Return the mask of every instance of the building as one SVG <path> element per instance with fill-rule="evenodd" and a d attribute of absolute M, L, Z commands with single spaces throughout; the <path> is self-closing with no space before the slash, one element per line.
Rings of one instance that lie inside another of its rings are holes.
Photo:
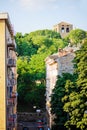
<path fill-rule="evenodd" d="M 8 13 L 0 13 L 0 130 L 17 130 L 17 117 L 16 113 L 17 99 L 17 90 L 16 85 L 17 87 L 16 74 L 16 51 L 15 53 L 16 44 L 14 38 L 14 34 L 12 26 L 10 22 L 9 16 Z"/>
<path fill-rule="evenodd" d="M 71 73 L 72 75 L 73 71 L 73 65 L 72 60 L 74 59 L 75 55 L 75 53 L 74 52 L 80 48 L 76 47 L 68 47 L 70 46 L 67 47 L 63 49 L 59 49 L 58 53 L 51 55 L 45 59 L 46 65 L 46 107 L 48 120 L 48 124 L 50 127 L 51 129 L 53 115 L 51 115 L 51 103 L 50 105 L 52 91 L 55 86 L 56 81 L 59 74 L 61 77 L 62 73 Z"/>
<path fill-rule="evenodd" d="M 73 25 L 65 22 L 60 22 L 60 23 L 53 26 L 53 30 L 59 33 L 60 33 L 60 34 L 63 39 L 66 35 L 67 36 L 68 33 L 72 30 L 73 30 Z"/>

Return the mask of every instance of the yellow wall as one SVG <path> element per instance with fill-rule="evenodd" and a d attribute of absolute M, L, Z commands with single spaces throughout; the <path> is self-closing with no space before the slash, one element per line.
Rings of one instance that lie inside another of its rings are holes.
<path fill-rule="evenodd" d="M 6 51 L 5 47 L 6 49 L 5 42 L 5 20 L 0 20 L 0 130 L 6 130 L 6 94 L 5 90 L 6 92 L 5 86 L 6 88 L 6 77 L 5 79 L 6 75 L 6 70 L 5 72 L 6 68 Z"/>

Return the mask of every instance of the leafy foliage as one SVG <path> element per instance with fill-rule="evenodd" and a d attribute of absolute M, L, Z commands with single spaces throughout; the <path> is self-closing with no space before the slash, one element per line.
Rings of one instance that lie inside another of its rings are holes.
<path fill-rule="evenodd" d="M 24 102 L 25 103 L 30 103 L 33 105 L 37 105 L 39 108 L 39 105 L 43 103 L 44 104 L 40 107 L 45 107 L 45 101 L 44 97 L 45 91 L 45 61 L 44 61 L 47 56 L 53 53 L 58 51 L 58 48 L 62 48 L 69 44 L 62 39 L 61 38 L 60 34 L 51 30 L 37 30 L 39 31 L 32 32 L 29 34 L 22 35 L 21 33 L 17 33 L 15 38 L 17 43 L 18 63 L 17 61 L 18 79 L 18 91 L 19 95 L 18 98 L 20 103 Z"/>
<path fill-rule="evenodd" d="M 76 44 L 77 46 L 78 43 L 82 43 L 82 41 L 85 37 L 86 39 L 86 32 L 84 30 L 78 29 L 77 29 L 70 31 L 70 33 L 68 35 L 68 37 L 67 35 L 65 39 L 73 45 Z"/>
<path fill-rule="evenodd" d="M 82 130 L 86 130 L 87 128 L 87 115 L 85 111 L 87 110 L 87 41 L 86 39 L 80 50 L 76 52 L 76 56 L 74 61 L 75 61 L 77 68 L 75 68 L 75 74 L 76 72 L 78 76 L 77 77 L 75 82 L 67 81 L 66 86 L 65 84 L 65 89 L 66 93 L 65 97 L 62 99 L 64 103 L 64 111 L 67 112 L 68 112 L 69 116 L 69 120 L 67 121 L 65 125 L 68 127 L 72 126 L 76 126 L 76 127 L 81 129 Z M 72 91 L 69 90 L 71 89 Z M 67 95 L 67 99 L 66 97 Z"/>
<path fill-rule="evenodd" d="M 39 85 L 36 81 L 35 83 L 34 75 L 30 73 L 29 64 L 28 58 L 24 57 L 25 58 L 21 57 L 20 57 L 17 62 L 18 62 L 18 75 L 19 73 L 18 78 L 18 91 L 19 95 L 18 97 L 20 102 L 22 103 L 26 103 L 28 104 L 29 102 L 33 105 L 31 106 L 35 105 L 39 106 L 39 103 L 42 107 L 43 105 L 41 102 L 41 101 L 42 99 L 44 103 L 45 101 L 45 100 L 43 96 L 45 92 L 45 88 L 44 84 L 40 83 Z M 39 100 L 40 98 L 41 100 Z"/>
<path fill-rule="evenodd" d="M 65 87 L 66 81 L 70 79 L 71 80 L 72 80 L 73 82 L 74 78 L 71 74 L 67 73 L 63 73 L 62 76 L 58 76 L 58 77 L 54 90 L 53 88 L 53 92 L 52 95 L 51 100 L 52 114 L 55 114 L 55 119 L 54 120 L 57 126 L 58 124 L 59 128 L 62 124 L 64 126 L 65 123 L 67 119 L 67 114 L 68 113 L 64 112 L 63 108 L 64 104 L 62 101 L 63 96 L 64 98 L 65 93 Z M 67 97 L 68 96 L 65 97 L 66 99 Z"/>
<path fill-rule="evenodd" d="M 24 35 L 24 37 L 21 33 L 17 33 L 15 37 L 17 45 L 17 50 L 18 56 L 30 56 L 36 53 L 38 48 L 37 46 L 33 44 L 31 39 L 28 34 Z"/>

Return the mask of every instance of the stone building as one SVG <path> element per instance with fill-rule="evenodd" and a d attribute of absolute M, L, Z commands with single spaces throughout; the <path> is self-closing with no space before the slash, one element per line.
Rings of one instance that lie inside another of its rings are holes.
<path fill-rule="evenodd" d="M 12 26 L 10 22 L 9 16 L 8 13 L 0 13 L 0 130 L 17 130 L 17 117 L 16 113 L 17 99 L 17 90 L 16 85 L 17 87 L 16 74 L 16 51 L 15 53 L 16 44 L 14 38 L 14 34 Z"/>
<path fill-rule="evenodd" d="M 68 33 L 72 30 L 73 30 L 73 25 L 65 22 L 60 22 L 60 23 L 53 26 L 53 30 L 59 33 L 60 33 L 60 34 L 63 39 L 66 35 L 67 36 Z"/>
<path fill-rule="evenodd" d="M 52 122 L 51 108 L 51 104 L 50 103 L 52 91 L 55 86 L 56 80 L 57 80 L 57 76 L 60 75 L 61 77 L 62 73 L 71 73 L 72 75 L 73 71 L 73 65 L 72 60 L 74 59 L 75 55 L 74 51 L 75 51 L 79 48 L 75 47 L 67 47 L 63 49 L 59 49 L 58 53 L 51 55 L 45 59 L 46 65 L 46 104 L 47 116 L 49 120 L 48 119 L 48 124 L 51 128 Z"/>

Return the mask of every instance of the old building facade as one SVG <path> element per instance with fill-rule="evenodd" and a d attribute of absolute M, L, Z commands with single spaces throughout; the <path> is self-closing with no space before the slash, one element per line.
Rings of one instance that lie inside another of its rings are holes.
<path fill-rule="evenodd" d="M 66 35 L 67 36 L 68 33 L 72 30 L 73 30 L 73 25 L 66 22 L 61 22 L 53 26 L 53 30 L 59 33 L 60 33 L 60 34 L 63 39 Z"/>
<path fill-rule="evenodd" d="M 17 99 L 17 90 L 16 85 L 17 87 L 17 83 L 16 76 L 17 78 L 16 69 L 16 54 L 15 50 L 16 48 L 16 44 L 14 38 L 14 34 L 12 26 L 10 22 L 9 16 L 8 13 L 0 13 L 0 130 L 16 130 L 17 128 L 17 117 L 16 113 Z"/>
<path fill-rule="evenodd" d="M 51 104 L 50 103 L 52 91 L 55 86 L 56 81 L 59 74 L 61 77 L 62 73 L 71 73 L 72 75 L 73 71 L 73 65 L 72 60 L 74 59 L 75 55 L 74 51 L 75 51 L 79 48 L 75 47 L 68 47 L 70 46 L 67 47 L 63 49 L 59 49 L 58 53 L 52 55 L 46 58 L 45 63 L 46 61 L 46 107 L 48 120 L 48 124 L 51 128 L 52 122 L 51 108 Z"/>

